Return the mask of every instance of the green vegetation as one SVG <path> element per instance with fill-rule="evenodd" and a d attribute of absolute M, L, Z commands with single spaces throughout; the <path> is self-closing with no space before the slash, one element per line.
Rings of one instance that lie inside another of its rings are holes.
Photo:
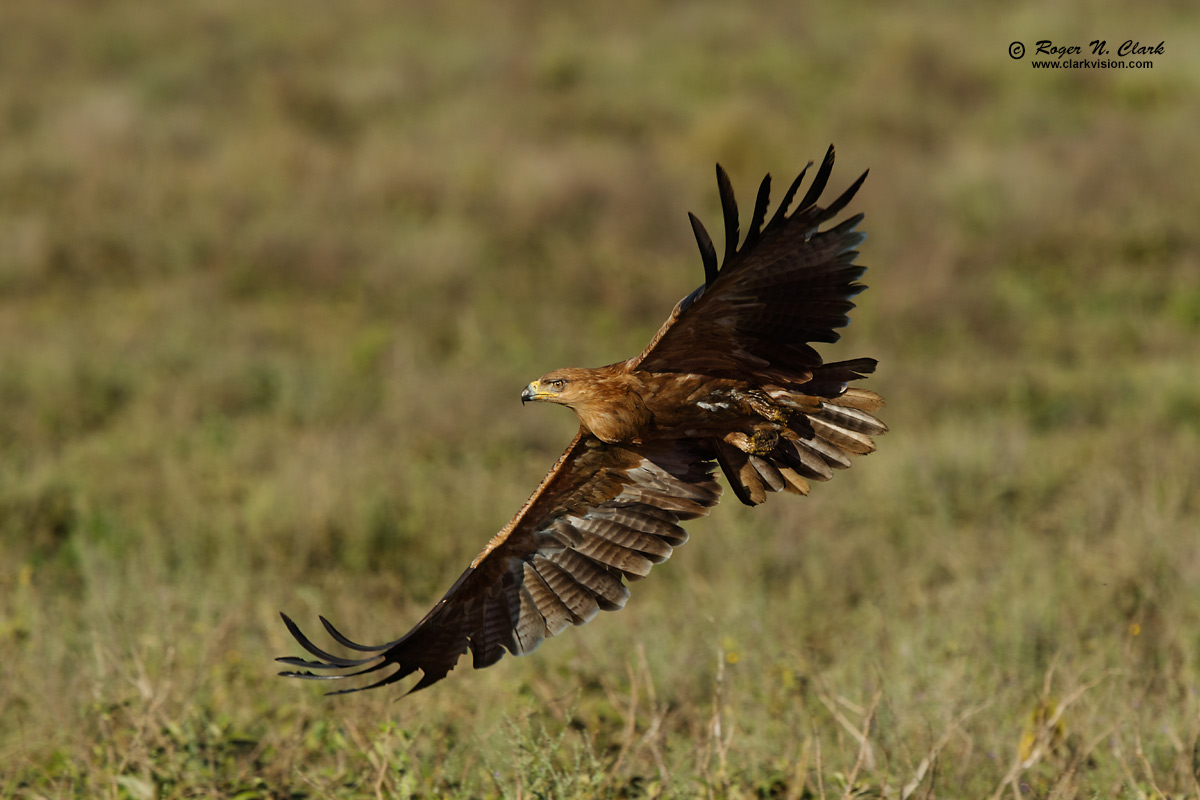
<path fill-rule="evenodd" d="M 146 3 L 0 4 L 0 797 L 30 798 L 683 797 L 1196 797 L 1200 792 L 1200 190 L 1200 31 L 1191 3 L 870 7 L 708 2 L 566 6 L 526 3 Z M 785 496 L 751 511 L 730 500 L 690 527 L 692 541 L 634 591 L 630 607 L 482 672 L 461 668 L 435 689 L 398 701 L 395 690 L 324 699 L 321 686 L 276 678 L 273 656 L 299 653 L 277 616 L 284 609 L 310 630 L 321 612 L 360 641 L 396 636 L 419 617 L 523 500 L 572 435 L 573 421 L 561 408 L 521 408 L 516 395 L 527 380 L 555 366 L 604 364 L 634 353 L 702 273 L 684 211 L 721 228 L 712 164 L 721 161 L 747 207 L 763 171 L 785 181 L 832 141 L 840 150 L 832 190 L 873 169 L 855 207 L 866 211 L 868 291 L 833 358 L 877 355 L 890 432 L 876 453 L 804 500 Z M 1041 71 L 1007 56 L 1010 41 L 1166 40 L 1152 70 Z"/>

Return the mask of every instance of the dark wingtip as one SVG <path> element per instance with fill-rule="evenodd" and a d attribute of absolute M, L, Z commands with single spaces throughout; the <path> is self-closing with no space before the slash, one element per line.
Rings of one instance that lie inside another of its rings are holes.
<path fill-rule="evenodd" d="M 359 666 L 373 659 L 351 659 L 335 655 L 324 650 L 313 643 L 286 614 L 280 614 L 288 630 L 300 645 L 311 654 L 321 660 L 320 662 L 312 662 L 298 663 L 302 660 L 289 657 L 277 659 L 289 664 L 324 669 L 333 669 Z M 322 617 L 327 629 L 331 627 Z M 359 646 L 353 649 L 364 649 Z"/>
<path fill-rule="evenodd" d="M 388 642 L 384 644 L 374 646 L 357 643 L 351 640 L 334 627 L 328 619 L 323 616 L 319 616 L 320 621 L 329 635 L 342 646 L 361 652 L 376 653 L 389 649 L 396 642 Z"/>
<path fill-rule="evenodd" d="M 758 239 L 761 233 L 762 225 L 765 219 L 769 204 L 771 177 L 768 173 L 763 179 L 758 190 L 751 221 L 744 244 L 743 249 L 751 247 Z"/>
<path fill-rule="evenodd" d="M 711 239 L 703 225 L 695 215 L 689 211 L 688 215 L 702 258 L 705 274 L 705 286 L 710 285 L 716 280 L 718 273 L 718 267 L 715 249 Z"/>
<path fill-rule="evenodd" d="M 280 615 L 291 634 L 301 646 L 318 660 L 292 656 L 278 657 L 276 661 L 299 669 L 283 671 L 277 674 L 283 677 L 322 681 L 339 680 L 370 674 L 390 666 L 395 666 L 396 670 L 371 684 L 328 692 L 327 695 L 347 694 L 392 684 L 421 669 L 424 677 L 409 692 L 428 686 L 445 676 L 450 668 L 431 674 L 426 667 L 403 664 L 399 658 L 381 652 L 398 644 L 399 640 L 376 646 L 367 646 L 354 642 L 339 631 L 323 615 L 319 618 L 326 631 L 339 644 L 353 650 L 376 654 L 366 658 L 354 659 L 337 656 L 318 647 L 303 633 L 292 619 L 285 614 Z M 360 669 L 339 674 L 318 674 L 311 670 L 344 670 L 356 667 Z"/>
<path fill-rule="evenodd" d="M 845 206 L 849 204 L 865 181 L 869 173 L 869 169 L 863 172 L 856 181 L 825 209 L 821 216 L 821 221 L 831 219 L 839 213 Z M 858 215 L 861 221 L 862 214 Z"/>
<path fill-rule="evenodd" d="M 722 263 L 728 263 L 729 259 L 736 253 L 740 236 L 738 211 L 735 197 L 729 177 L 721 165 L 716 164 L 716 173 L 725 229 L 725 250 Z"/>
<path fill-rule="evenodd" d="M 776 210 L 776 211 L 768 225 L 768 227 L 774 226 L 787 217 L 787 213 L 792 203 L 794 196 L 802 182 L 809 168 L 811 168 L 813 162 L 809 161 L 789 187 Z"/>
<path fill-rule="evenodd" d="M 864 171 L 847 189 L 827 206 L 823 208 L 815 206 L 828 184 L 836 158 L 835 147 L 831 143 L 816 174 L 806 193 L 796 206 L 796 214 L 808 214 L 806 221 L 815 229 L 820 224 L 833 218 L 849 204 L 867 178 L 869 170 Z M 788 213 L 793 197 L 812 162 L 809 162 L 788 190 L 767 227 L 779 224 L 789 218 Z M 862 219 L 861 213 L 856 219 Z M 752 239 L 748 235 L 747 242 Z"/>
<path fill-rule="evenodd" d="M 799 205 L 798 210 L 802 211 L 815 204 L 826 187 L 835 162 L 835 149 L 831 143 L 823 160 L 808 190 Z"/>

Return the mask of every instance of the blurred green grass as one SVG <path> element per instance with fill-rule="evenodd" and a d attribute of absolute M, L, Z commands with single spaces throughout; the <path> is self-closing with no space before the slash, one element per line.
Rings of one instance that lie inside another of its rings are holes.
<path fill-rule="evenodd" d="M 681 4 L 603 6 L 444 4 L 141 4 L 114 0 L 70 6 L 17 3 L 0 8 L 0 656 L 0 793 L 19 797 L 706 796 L 1197 796 L 1200 392 L 1197 147 L 1200 32 L 1189 5 L 848 6 Z M 879 451 L 803 501 L 781 497 L 752 512 L 728 502 L 690 528 L 694 539 L 635 591 L 629 608 L 481 673 L 468 671 L 402 703 L 386 692 L 325 701 L 314 687 L 276 679 L 271 657 L 295 651 L 276 611 L 310 622 L 321 612 L 366 641 L 403 633 L 524 499 L 574 431 L 570 415 L 519 407 L 515 395 L 529 378 L 557 365 L 609 363 L 636 351 L 701 274 L 684 211 L 719 220 L 711 163 L 728 167 L 744 205 L 764 171 L 784 181 L 833 141 L 840 152 L 833 188 L 872 168 L 856 206 L 866 212 L 868 291 L 833 358 L 876 355 L 891 428 Z M 1011 40 L 1165 39 L 1153 70 L 1044 72 L 1007 57 Z"/>

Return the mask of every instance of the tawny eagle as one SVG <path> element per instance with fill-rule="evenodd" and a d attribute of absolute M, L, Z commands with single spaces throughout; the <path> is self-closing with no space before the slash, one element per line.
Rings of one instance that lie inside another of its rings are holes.
<path fill-rule="evenodd" d="M 851 463 L 848 456 L 869 453 L 886 426 L 871 414 L 883 404 L 878 394 L 848 385 L 876 368 L 871 358 L 825 363 L 810 343 L 837 341 L 865 268 L 854 263 L 863 234 L 856 232 L 862 213 L 820 231 L 852 200 L 866 173 L 827 206 L 817 205 L 835 162 L 831 146 L 811 185 L 792 214 L 787 212 L 808 168 L 790 186 L 771 220 L 766 223 L 770 178 L 762 180 L 746 238 L 739 248 L 738 212 L 729 179 L 718 164 L 717 178 L 725 225 L 725 252 L 719 268 L 714 244 L 697 218 L 689 214 L 705 267 L 705 283 L 679 302 L 646 348 L 633 358 L 600 368 L 559 368 L 526 385 L 520 400 L 563 404 L 577 413 L 581 429 L 523 507 L 486 546 L 433 609 L 410 632 L 386 644 L 367 646 L 350 641 L 322 617 L 325 630 L 339 644 L 366 657 L 337 656 L 313 644 L 285 614 L 287 629 L 316 660 L 293 657 L 278 660 L 298 669 L 282 675 L 313 679 L 338 679 L 395 667 L 379 680 L 347 691 L 388 685 L 420 670 L 413 692 L 443 679 L 469 649 L 476 669 L 495 664 L 505 652 L 528 655 L 546 638 L 589 620 L 600 610 L 620 610 L 630 595 L 625 581 L 640 579 L 688 538 L 680 522 L 706 514 L 722 494 L 713 472 L 718 464 L 735 495 L 748 506 L 763 502 L 768 492 L 808 493 L 810 480 L 826 480 Z"/>

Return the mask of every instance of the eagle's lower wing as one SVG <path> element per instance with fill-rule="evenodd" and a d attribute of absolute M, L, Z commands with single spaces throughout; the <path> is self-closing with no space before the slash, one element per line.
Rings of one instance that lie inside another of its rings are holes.
<path fill-rule="evenodd" d="M 823 232 L 818 227 L 833 218 L 849 203 L 865 178 L 866 172 L 826 208 L 817 204 L 832 170 L 835 149 L 831 146 L 808 191 L 791 214 L 787 211 L 804 176 L 804 171 L 792 184 L 771 220 L 763 227 L 767 212 L 770 176 L 761 183 L 746 240 L 738 249 L 738 212 L 728 177 L 718 165 L 717 170 L 726 234 L 723 264 L 718 268 L 716 250 L 698 219 L 690 216 L 705 266 L 706 283 L 679 303 L 645 350 L 632 363 L 633 368 L 653 372 L 697 373 L 795 387 L 811 379 L 813 370 L 823 362 L 809 342 L 835 342 L 839 337 L 835 329 L 846 326 L 852 298 L 865 287 L 855 282 L 866 269 L 855 265 L 856 247 L 866 238 L 855 230 L 863 215 L 856 215 Z"/>
<path fill-rule="evenodd" d="M 409 633 L 389 643 L 369 647 L 350 641 L 322 617 L 327 632 L 339 645 L 368 655 L 360 658 L 339 657 L 314 645 L 285 614 L 283 618 L 290 632 L 316 660 L 292 657 L 277 660 L 303 670 L 281 673 L 286 676 L 316 679 L 338 679 L 395 667 L 380 680 L 348 691 L 387 685 L 420 670 L 423 675 L 410 691 L 424 688 L 443 678 L 469 649 L 476 669 L 496 663 L 506 651 L 519 656 L 535 650 L 544 638 L 589 620 L 599 610 L 616 610 L 623 606 L 629 594 L 622 578 L 641 578 L 688 538 L 678 522 L 705 514 L 718 500 L 721 492 L 710 471 L 712 455 L 700 441 L 673 441 L 626 447 L 605 444 L 582 430 L 512 521 L 494 537 L 434 608 Z M 314 674 L 311 669 L 332 670 L 334 674 Z"/>

